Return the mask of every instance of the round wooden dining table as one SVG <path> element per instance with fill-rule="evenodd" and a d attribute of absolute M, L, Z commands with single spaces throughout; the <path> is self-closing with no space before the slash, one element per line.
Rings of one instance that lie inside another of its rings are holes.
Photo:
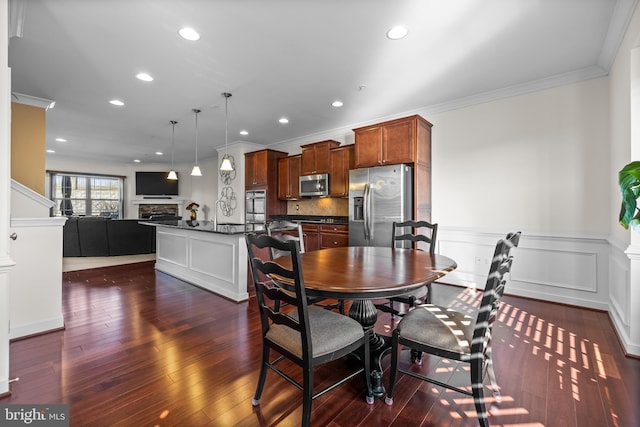
<path fill-rule="evenodd" d="M 349 311 L 349 316 L 358 321 L 365 330 L 372 330 L 377 320 L 377 311 L 372 300 L 401 295 L 417 289 L 442 277 L 457 268 L 456 262 L 445 256 L 412 249 L 397 249 L 388 247 L 350 246 L 316 250 L 301 254 L 301 262 L 306 295 L 343 300 L 354 300 Z M 388 340 L 372 331 L 370 346 L 372 354 L 376 359 L 389 344 Z M 291 269 L 290 258 L 284 257 L 276 261 Z"/>

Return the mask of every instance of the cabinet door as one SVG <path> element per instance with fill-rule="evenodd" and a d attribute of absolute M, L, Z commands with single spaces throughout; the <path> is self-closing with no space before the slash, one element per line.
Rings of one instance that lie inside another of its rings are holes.
<path fill-rule="evenodd" d="M 386 125 L 382 128 L 382 164 L 390 164 L 409 163 L 414 161 L 413 157 L 415 141 L 414 128 L 414 120 Z"/>
<path fill-rule="evenodd" d="M 381 126 L 359 130 L 357 130 L 355 134 L 355 167 L 358 168 L 376 166 L 380 164 L 381 160 L 382 130 Z"/>
<path fill-rule="evenodd" d="M 289 199 L 293 199 L 296 200 L 300 199 L 299 180 L 301 173 L 301 155 L 289 157 Z"/>
<path fill-rule="evenodd" d="M 249 186 L 258 185 L 267 185 L 267 153 L 263 151 L 251 153 L 245 155 L 245 185 Z"/>
<path fill-rule="evenodd" d="M 285 200 L 296 200 L 300 198 L 299 191 L 299 182 L 300 170 L 301 156 L 297 155 L 279 159 L 278 164 L 278 198 Z"/>
<path fill-rule="evenodd" d="M 290 184 L 289 167 L 289 157 L 278 159 L 278 198 L 284 200 L 288 199 L 289 195 Z"/>
<path fill-rule="evenodd" d="M 332 149 L 330 153 L 330 166 L 329 170 L 330 178 L 330 196 L 335 197 L 344 197 L 348 196 L 349 188 L 349 170 L 354 167 L 354 144 L 342 147 Z"/>
<path fill-rule="evenodd" d="M 306 175 L 317 174 L 316 163 L 316 151 L 314 146 L 309 146 L 311 147 L 302 148 L 301 161 L 301 175 Z"/>
<path fill-rule="evenodd" d="M 245 153 L 245 185 L 250 186 L 254 184 L 254 171 L 255 153 Z"/>
<path fill-rule="evenodd" d="M 255 154 L 254 158 L 253 175 L 253 185 L 267 185 L 268 181 L 267 173 L 268 169 L 268 159 L 266 151 L 260 151 Z"/>
<path fill-rule="evenodd" d="M 303 222 L 302 226 L 303 234 L 305 241 L 305 251 L 309 252 L 310 251 L 317 250 L 320 248 L 319 243 L 319 235 L 318 226 L 314 224 L 304 224 Z"/>
<path fill-rule="evenodd" d="M 330 140 L 320 142 L 301 146 L 302 156 L 301 175 L 322 174 L 329 173 L 330 159 L 330 150 L 340 145 L 339 141 Z"/>

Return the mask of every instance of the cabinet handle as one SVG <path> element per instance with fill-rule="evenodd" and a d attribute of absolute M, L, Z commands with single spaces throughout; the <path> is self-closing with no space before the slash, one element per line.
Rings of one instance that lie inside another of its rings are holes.
<path fill-rule="evenodd" d="M 17 235 L 14 231 L 14 233 L 12 233 L 9 237 L 13 240 L 15 241 L 17 239 Z"/>

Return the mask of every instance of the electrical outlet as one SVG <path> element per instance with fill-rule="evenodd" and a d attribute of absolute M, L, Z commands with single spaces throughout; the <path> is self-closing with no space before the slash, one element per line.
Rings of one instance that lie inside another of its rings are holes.
<path fill-rule="evenodd" d="M 295 206 L 295 210 L 298 211 L 299 209 L 299 204 L 296 204 Z"/>

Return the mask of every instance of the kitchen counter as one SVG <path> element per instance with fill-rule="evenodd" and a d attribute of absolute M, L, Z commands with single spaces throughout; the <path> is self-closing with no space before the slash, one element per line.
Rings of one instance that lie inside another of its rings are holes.
<path fill-rule="evenodd" d="M 163 220 L 165 221 L 139 222 L 142 224 L 152 226 L 156 226 L 171 227 L 181 229 L 199 231 L 213 233 L 223 234 L 227 235 L 244 234 L 246 230 L 245 224 L 227 223 L 217 224 L 214 229 L 213 221 L 204 220 L 200 221 L 182 220 Z"/>
<path fill-rule="evenodd" d="M 237 302 L 248 300 L 247 283 L 247 252 L 245 240 L 245 224 L 218 224 L 214 229 L 212 221 L 194 221 L 170 220 L 168 221 L 140 222 L 146 225 L 155 227 L 156 237 L 156 270 L 163 272 Z"/>

